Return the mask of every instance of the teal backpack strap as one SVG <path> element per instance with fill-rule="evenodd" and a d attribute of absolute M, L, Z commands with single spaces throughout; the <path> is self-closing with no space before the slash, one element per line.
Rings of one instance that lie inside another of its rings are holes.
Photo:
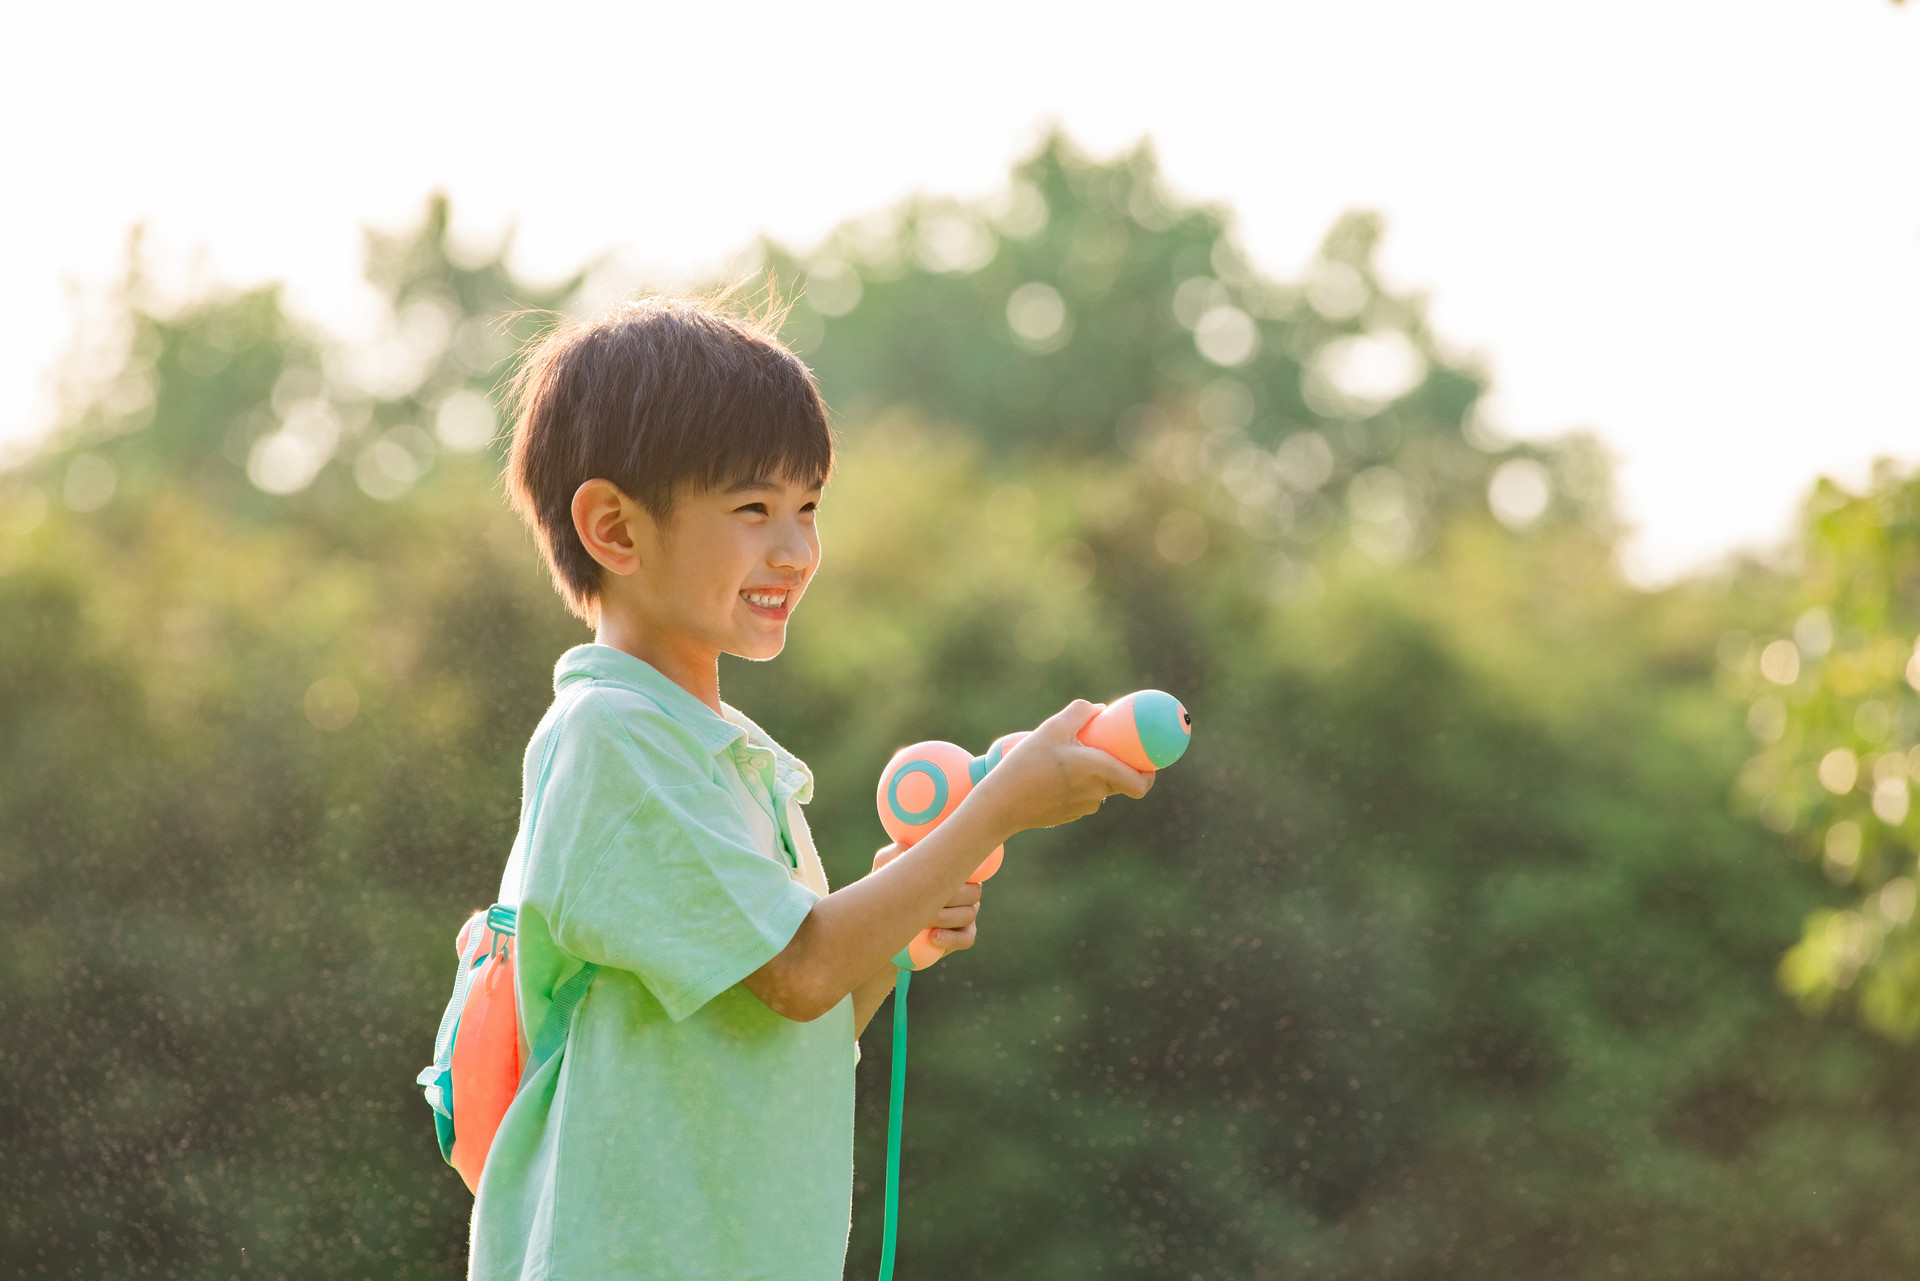
<path fill-rule="evenodd" d="M 572 1015 L 600 969 L 599 964 L 588 962 L 556 988 L 546 1014 L 531 1046 L 520 1082 L 521 1087 L 566 1043 L 569 1034 Z"/>
<path fill-rule="evenodd" d="M 897 1225 L 898 1174 L 905 1078 L 907 1035 L 906 1001 L 912 970 L 902 966 L 897 974 L 892 1021 L 892 1056 L 889 1104 L 882 1257 L 879 1281 L 891 1281 L 894 1265 Z"/>
<path fill-rule="evenodd" d="M 458 960 L 453 994 L 443 1014 L 436 1036 L 434 1061 L 417 1076 L 416 1083 L 424 1086 L 427 1100 L 436 1113 L 451 1119 L 451 1112 L 443 1080 L 450 1071 L 456 1030 L 473 974 L 481 940 L 486 936 L 486 929 L 474 929 Z"/>

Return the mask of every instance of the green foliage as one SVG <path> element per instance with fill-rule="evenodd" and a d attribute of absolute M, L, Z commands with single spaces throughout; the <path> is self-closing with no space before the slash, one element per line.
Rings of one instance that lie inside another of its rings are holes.
<path fill-rule="evenodd" d="M 419 1055 L 419 1029 L 437 1019 L 454 907 L 492 900 L 499 842 L 516 818 L 518 751 L 549 695 L 543 660 L 579 636 L 555 612 L 530 544 L 490 491 L 494 464 L 469 424 L 435 433 L 436 410 L 459 393 L 492 384 L 496 317 L 509 304 L 547 301 L 511 283 L 497 261 L 467 270 L 444 256 L 445 207 L 436 203 L 418 236 L 370 243 L 373 276 L 395 306 L 396 351 L 355 354 L 302 335 L 270 290 L 155 314 L 136 273 L 129 286 L 125 361 L 58 450 L 7 485 L 11 537 L 0 543 L 1 875 L 6 881 L 9 1044 L 0 1113 L 12 1153 L 0 1199 L 0 1259 L 71 1276 L 129 1275 L 156 1264 L 224 1277 L 250 1261 L 284 1275 L 447 1276 L 462 1269 L 464 1195 L 406 1143 L 420 1118 L 391 1075 Z M 305 430 L 332 442 L 298 492 L 275 496 L 256 486 L 264 440 Z M 369 496 L 432 463 L 402 504 Z"/>
<path fill-rule="evenodd" d="M 1809 503 L 1803 538 L 1807 563 L 1798 580 L 1798 619 L 1787 636 L 1730 634 L 1721 644 L 1731 686 L 1750 700 L 1749 725 L 1764 746 L 1742 774 L 1743 788 L 1768 826 L 1790 835 L 1803 858 L 1818 862 L 1831 882 L 1852 889 L 1850 904 L 1809 914 L 1800 941 L 1781 963 L 1781 982 L 1809 1008 L 1822 1011 L 1849 994 L 1868 1025 L 1903 1041 L 1920 1032 L 1920 933 L 1914 925 L 1915 857 L 1920 851 L 1920 819 L 1910 803 L 1912 781 L 1920 774 L 1920 478 L 1882 465 L 1868 491 L 1855 496 L 1823 481 Z"/>
<path fill-rule="evenodd" d="M 1208 478 L 1216 511 L 1276 545 L 1308 546 L 1350 519 L 1360 544 L 1388 563 L 1419 552 L 1456 511 L 1481 508 L 1489 476 L 1499 461 L 1533 452 L 1494 445 L 1472 415 L 1485 379 L 1449 357 L 1426 328 L 1420 300 L 1390 293 L 1372 263 L 1381 228 L 1372 216 L 1349 215 L 1330 232 L 1305 281 L 1284 286 L 1255 273 L 1236 244 L 1225 211 L 1179 207 L 1167 193 L 1145 146 L 1117 163 L 1096 164 L 1057 134 L 1016 170 L 1007 192 L 982 206 L 923 199 L 840 228 L 805 259 L 770 245 L 767 261 L 777 278 L 800 283 L 785 333 L 815 366 L 827 398 L 854 430 L 895 406 L 964 427 L 996 469 L 1021 469 L 1038 458 L 1133 459 L 1184 485 Z M 1600 475 L 1577 446 L 1556 457 L 1561 517 L 1590 518 L 1605 511 Z"/>
<path fill-rule="evenodd" d="M 1882 1039 L 1805 1019 L 1774 988 L 1775 961 L 1833 890 L 1780 855 L 1780 839 L 1724 804 L 1748 745 L 1712 662 L 1715 637 L 1774 608 L 1773 582 L 1636 595 L 1615 578 L 1602 475 L 1585 447 L 1499 448 L 1472 413 L 1483 380 L 1443 359 L 1412 300 L 1389 298 L 1371 272 L 1372 223 L 1344 221 L 1304 283 L 1262 281 L 1234 257 L 1224 215 L 1171 202 L 1144 155 L 1097 165 L 1053 139 L 995 213 L 924 201 L 834 234 L 789 330 L 812 351 L 845 432 L 845 463 L 822 508 L 825 566 L 778 661 L 725 664 L 723 689 L 815 767 L 813 823 L 835 883 L 858 876 L 883 838 L 871 808 L 874 773 L 898 743 L 937 736 L 978 747 L 1079 697 L 1154 685 L 1178 692 L 1197 717 L 1195 747 L 1143 803 L 1017 840 L 987 893 L 980 946 L 917 982 L 901 1267 L 963 1276 L 1798 1277 L 1905 1275 L 1920 1257 L 1899 1190 L 1920 1174 L 1912 1074 Z M 473 397 L 498 385 L 502 313 L 557 305 L 490 263 L 456 264 L 438 204 L 418 233 L 369 245 L 394 328 L 377 348 L 349 352 L 289 321 L 272 291 L 160 311 L 133 281 L 122 356 L 46 454 L 0 487 L 0 865 L 8 1042 L 0 1051 L 0 1259 L 25 1276 L 459 1276 L 469 1197 L 438 1157 L 412 1076 L 427 1055 L 464 913 L 491 900 L 517 814 L 516 769 L 559 651 L 582 638 L 499 499 Z M 852 1272 L 877 1252 L 885 1016 L 864 1057 Z M 1387 399 L 1358 400 L 1340 340 L 1395 332 L 1419 358 Z M 1482 497 L 1509 464 L 1546 464 L 1552 503 L 1502 525 Z M 1223 365 L 1180 319 L 1193 299 L 1246 316 L 1257 343 Z M 1059 295 L 1061 331 L 1017 339 L 1008 304 L 1033 282 Z"/>

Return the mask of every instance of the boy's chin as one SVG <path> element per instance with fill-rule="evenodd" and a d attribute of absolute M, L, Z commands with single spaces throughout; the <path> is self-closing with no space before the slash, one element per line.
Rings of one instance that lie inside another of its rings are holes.
<path fill-rule="evenodd" d="M 784 631 L 779 637 L 768 640 L 759 640 L 727 651 L 735 656 L 751 661 L 767 661 L 777 656 L 784 649 L 785 639 Z"/>

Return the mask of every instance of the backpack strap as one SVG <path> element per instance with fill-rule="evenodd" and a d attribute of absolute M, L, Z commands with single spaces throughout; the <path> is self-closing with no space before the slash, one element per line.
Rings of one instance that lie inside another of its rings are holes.
<path fill-rule="evenodd" d="M 450 1071 L 454 1045 L 454 1036 L 472 979 L 481 942 L 489 934 L 486 928 L 473 928 L 470 920 L 467 940 L 459 959 L 453 993 L 444 1013 L 436 1035 L 434 1062 L 419 1073 L 415 1082 L 425 1087 L 425 1097 L 436 1113 L 451 1120 L 451 1110 L 446 1097 L 446 1078 Z"/>
<path fill-rule="evenodd" d="M 600 969 L 597 963 L 585 962 L 581 969 L 556 988 L 540 1028 L 531 1046 L 520 1082 L 522 1087 L 568 1040 L 572 1015 Z"/>
<path fill-rule="evenodd" d="M 883 1221 L 882 1263 L 879 1275 L 880 1281 L 892 1281 L 897 1237 L 898 1185 L 907 1046 L 907 995 L 912 969 L 901 965 L 898 970 L 894 998 L 892 1032 L 892 1070 L 889 1103 Z"/>

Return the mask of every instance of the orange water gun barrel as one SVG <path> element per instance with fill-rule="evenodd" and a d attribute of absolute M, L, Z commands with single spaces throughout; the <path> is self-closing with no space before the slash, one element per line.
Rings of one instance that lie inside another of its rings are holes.
<path fill-rule="evenodd" d="M 984 755 L 975 757 L 955 744 L 935 740 L 916 744 L 897 751 L 881 775 L 876 800 L 882 824 L 895 843 L 909 848 L 948 818 L 971 791 L 1030 731 L 1018 731 L 998 738 Z M 1141 690 L 1117 700 L 1088 722 L 1076 736 L 1081 743 L 1104 750 L 1136 770 L 1153 771 L 1177 762 L 1190 743 L 1191 717 L 1173 696 L 1157 690 Z M 933 944 L 930 929 L 922 931 L 894 961 L 909 970 L 925 969 L 945 954 Z M 1005 846 L 996 847 L 967 881 L 981 884 L 1001 867 Z"/>

